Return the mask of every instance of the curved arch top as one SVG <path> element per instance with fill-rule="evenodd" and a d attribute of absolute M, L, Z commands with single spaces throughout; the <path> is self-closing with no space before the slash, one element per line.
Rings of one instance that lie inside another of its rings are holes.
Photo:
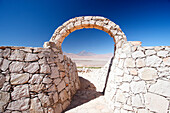
<path fill-rule="evenodd" d="M 120 27 L 113 22 L 106 18 L 99 16 L 84 16 L 80 17 L 76 17 L 71 19 L 67 21 L 62 25 L 57 28 L 51 38 L 49 42 L 54 42 L 56 46 L 60 48 L 61 49 L 62 42 L 64 41 L 65 37 L 66 37 L 72 32 L 79 29 L 88 28 L 94 28 L 105 31 L 106 32 L 113 38 L 117 48 L 122 46 L 123 44 L 127 42 L 127 39 L 125 35 L 120 28 Z"/>

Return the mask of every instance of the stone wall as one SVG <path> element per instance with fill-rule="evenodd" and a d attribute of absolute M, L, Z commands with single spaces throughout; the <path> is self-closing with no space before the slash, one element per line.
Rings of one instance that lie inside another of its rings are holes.
<path fill-rule="evenodd" d="M 50 49 L 42 48 L 20 47 L 0 47 L 0 112 L 11 113 L 9 112 L 22 113 L 28 112 L 31 113 L 59 113 L 62 111 L 70 104 L 71 98 L 79 87 L 80 84 L 75 63 L 74 63 L 68 58 L 59 53 L 59 52 L 56 48 Z"/>
<path fill-rule="evenodd" d="M 170 85 L 170 46 L 148 47 L 142 47 L 140 42 L 128 42 L 122 46 L 122 48 L 116 50 L 111 69 L 105 93 L 105 97 L 109 105 L 113 110 L 114 113 L 168 113 L 170 110 L 170 89 L 169 91 Z M 110 61 L 106 66 L 97 73 L 98 77 L 99 85 L 98 87 L 101 91 L 101 87 L 103 89 Z"/>

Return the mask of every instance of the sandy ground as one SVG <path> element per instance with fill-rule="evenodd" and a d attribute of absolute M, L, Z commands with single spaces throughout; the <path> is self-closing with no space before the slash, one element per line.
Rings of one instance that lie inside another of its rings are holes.
<path fill-rule="evenodd" d="M 97 92 L 96 89 L 95 84 L 97 84 L 97 83 L 92 77 L 95 70 L 96 72 L 96 69 L 90 69 L 92 70 L 86 73 L 82 72 L 79 72 L 79 76 L 81 85 L 81 87 L 73 97 L 71 104 L 69 105 L 64 113 L 113 113 L 113 112 L 107 105 L 105 101 L 105 99 L 102 93 L 103 92 Z"/>
<path fill-rule="evenodd" d="M 72 59 L 76 64 L 78 67 L 102 67 L 111 59 L 109 58 L 105 59 L 91 58 L 72 58 Z"/>

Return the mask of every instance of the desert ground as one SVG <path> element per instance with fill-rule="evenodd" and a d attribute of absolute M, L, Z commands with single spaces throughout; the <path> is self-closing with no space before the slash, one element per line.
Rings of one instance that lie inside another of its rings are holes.
<path fill-rule="evenodd" d="M 102 58 L 104 59 L 96 58 L 72 58 L 72 59 L 76 64 L 77 67 L 103 67 L 109 60 L 109 58 L 104 58 L 106 59 Z"/>
<path fill-rule="evenodd" d="M 96 72 L 97 71 L 100 69 L 96 68 L 98 69 L 82 68 L 78 68 L 78 73 L 81 85 L 80 88 L 75 95 L 74 95 L 71 103 L 67 108 L 65 112 L 66 113 L 111 113 L 113 112 L 108 106 L 106 102 L 102 92 L 97 91 L 97 82 L 95 78 L 94 80 L 94 76 Z"/>
<path fill-rule="evenodd" d="M 80 88 L 73 97 L 71 104 L 70 104 L 64 112 L 67 113 L 112 113 L 112 111 L 107 105 L 104 97 L 103 94 L 100 89 L 102 89 L 98 86 L 98 82 L 95 77 L 99 70 L 107 64 L 107 63 L 111 58 L 114 55 L 112 54 L 97 54 L 91 53 L 84 51 L 81 52 L 77 54 L 69 53 L 64 53 L 73 60 L 76 64 L 81 85 L 80 84 Z M 103 89 L 102 90 L 103 92 Z"/>
<path fill-rule="evenodd" d="M 76 54 L 70 53 L 63 53 L 72 59 L 72 61 L 73 61 L 75 62 L 77 67 L 102 67 L 110 60 L 113 55 L 112 53 L 102 54 L 97 54 L 89 52 L 83 51 L 80 52 Z"/>

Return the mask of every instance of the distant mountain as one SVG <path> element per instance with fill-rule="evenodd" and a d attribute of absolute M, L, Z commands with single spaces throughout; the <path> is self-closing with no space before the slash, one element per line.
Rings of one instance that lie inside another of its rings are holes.
<path fill-rule="evenodd" d="M 71 58 L 78 57 L 78 55 L 73 53 L 68 53 L 64 52 L 63 54 L 70 57 Z"/>
<path fill-rule="evenodd" d="M 77 54 L 77 55 L 82 56 L 93 56 L 97 54 L 90 52 L 82 51 Z"/>
<path fill-rule="evenodd" d="M 66 55 L 71 58 L 96 58 L 94 59 L 98 58 L 97 59 L 103 58 L 101 59 L 107 59 L 112 57 L 113 55 L 113 53 L 103 54 L 97 54 L 90 52 L 82 51 L 76 54 L 72 53 L 68 53 L 64 52 L 64 55 Z"/>

